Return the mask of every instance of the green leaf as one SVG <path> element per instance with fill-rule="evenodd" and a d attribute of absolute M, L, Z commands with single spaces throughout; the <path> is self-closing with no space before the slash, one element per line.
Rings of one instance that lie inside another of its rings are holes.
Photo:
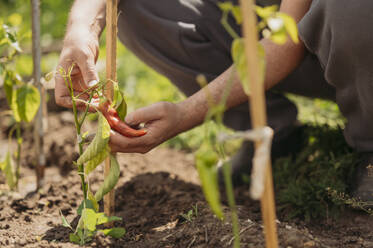
<path fill-rule="evenodd" d="M 101 200 L 105 194 L 106 194 L 112 190 L 115 186 L 118 181 L 120 173 L 120 170 L 119 165 L 115 157 L 111 155 L 110 154 L 111 165 L 109 173 L 107 177 L 105 178 L 103 183 L 98 190 L 95 195 L 97 202 Z"/>
<path fill-rule="evenodd" d="M 79 158 L 77 162 L 78 166 L 82 164 L 87 163 L 85 167 L 85 173 L 88 174 L 94 170 L 100 163 L 102 163 L 107 156 L 109 152 L 109 148 L 108 144 L 110 136 L 110 126 L 104 116 L 99 112 L 99 118 L 98 129 L 97 133 L 95 137 L 84 152 Z"/>
<path fill-rule="evenodd" d="M 99 231 L 103 233 L 106 235 L 110 236 L 114 238 L 120 238 L 124 236 L 126 232 L 127 231 L 123 228 L 121 228 L 115 227 L 117 228 L 105 229 Z"/>
<path fill-rule="evenodd" d="M 106 216 L 105 213 L 98 213 L 97 216 L 97 225 L 103 224 L 115 221 L 121 221 L 122 219 L 122 218 L 114 216 L 109 216 L 111 217 Z"/>
<path fill-rule="evenodd" d="M 88 187 L 88 199 L 91 201 L 93 209 L 96 211 L 94 212 L 98 212 L 99 210 L 99 205 L 95 198 L 93 194 Z"/>
<path fill-rule="evenodd" d="M 285 27 L 286 31 L 287 32 L 294 43 L 298 43 L 299 41 L 298 34 L 298 30 L 296 21 L 293 18 L 286 14 L 282 13 L 277 13 L 278 17 L 280 17 L 284 22 Z"/>
<path fill-rule="evenodd" d="M 71 233 L 70 232 L 69 237 L 70 242 L 72 242 L 79 245 L 80 243 L 80 237 L 77 235 L 73 233 Z"/>
<path fill-rule="evenodd" d="M 120 119 L 121 119 L 123 122 L 127 113 L 127 105 L 125 100 L 123 96 L 123 99 L 120 105 L 116 107 L 116 109 Z"/>
<path fill-rule="evenodd" d="M 91 173 L 92 171 L 96 169 L 99 164 L 101 164 L 110 153 L 109 151 L 109 147 L 105 147 L 101 152 L 97 153 L 95 157 L 94 157 L 86 163 L 84 168 L 85 172 L 87 175 Z"/>
<path fill-rule="evenodd" d="M 124 96 L 123 92 L 120 89 L 118 85 L 119 84 L 114 84 L 114 98 L 113 103 L 121 120 L 124 121 L 124 119 L 127 113 L 127 105 Z"/>
<path fill-rule="evenodd" d="M 241 38 L 237 39 L 235 39 L 232 44 L 232 58 L 239 77 L 244 90 L 247 95 L 250 95 L 249 78 L 247 67 L 247 62 L 245 53 L 244 40 Z"/>
<path fill-rule="evenodd" d="M 4 88 L 6 96 L 7 101 L 9 106 L 11 106 L 12 102 L 12 98 L 14 93 L 13 92 L 13 85 L 15 78 L 14 73 L 7 71 L 5 76 L 4 79 Z"/>
<path fill-rule="evenodd" d="M 6 179 L 6 181 L 10 189 L 14 189 L 16 185 L 15 182 L 16 182 L 15 178 L 15 174 L 13 170 L 13 165 L 10 152 L 8 151 L 7 153 L 4 161 L 0 163 L 0 166 L 5 175 Z"/>
<path fill-rule="evenodd" d="M 234 6 L 232 9 L 232 13 L 237 23 L 238 24 L 242 24 L 243 19 L 242 16 L 242 12 L 240 6 Z"/>
<path fill-rule="evenodd" d="M 245 41 L 241 38 L 234 40 L 232 46 L 232 56 L 234 63 L 234 65 L 236 69 L 241 82 L 243 88 L 246 94 L 249 95 L 251 94 L 250 85 L 249 74 L 247 64 L 247 59 L 246 59 L 244 42 Z M 262 45 L 258 42 L 258 55 L 260 72 L 260 82 L 258 83 L 264 83 L 265 75 L 266 64 L 265 55 L 265 51 Z"/>
<path fill-rule="evenodd" d="M 87 209 L 83 209 L 82 214 L 82 219 L 84 224 L 84 228 L 85 228 L 92 232 L 96 230 L 97 220 L 97 216 L 96 212 L 92 209 L 86 208 Z"/>
<path fill-rule="evenodd" d="M 62 213 L 60 209 L 61 220 L 62 218 L 62 224 L 63 226 L 71 229 L 72 231 L 73 229 L 65 217 Z"/>
<path fill-rule="evenodd" d="M 288 36 L 285 30 L 283 28 L 283 30 L 276 32 L 271 33 L 270 39 L 275 43 L 281 45 L 285 44 L 287 42 Z"/>
<path fill-rule="evenodd" d="M 266 19 L 275 14 L 278 9 L 278 6 L 276 5 L 271 5 L 273 6 L 263 7 L 257 6 L 256 5 L 255 10 L 258 16 L 264 19 Z"/>
<path fill-rule="evenodd" d="M 21 122 L 21 118 L 20 116 L 18 107 L 17 102 L 17 98 L 15 97 L 14 96 L 15 95 L 17 94 L 17 90 L 15 89 L 14 89 L 12 94 L 14 95 L 11 99 L 12 101 L 10 106 L 13 114 L 13 116 L 16 122 Z"/>
<path fill-rule="evenodd" d="M 212 151 L 207 143 L 203 143 L 201 147 L 196 154 L 196 165 L 201 182 L 202 186 L 202 189 L 206 199 L 215 215 L 220 219 L 224 218 L 220 200 L 220 195 L 218 187 L 217 169 L 216 165 L 218 161 L 218 156 L 215 151 Z"/>
<path fill-rule="evenodd" d="M 232 2 L 221 2 L 223 3 L 218 3 L 218 7 L 224 12 L 228 12 L 232 10 L 234 6 Z"/>
<path fill-rule="evenodd" d="M 16 102 L 19 115 L 19 116 L 23 121 L 27 122 L 31 122 L 36 114 L 39 108 L 40 104 L 40 96 L 39 92 L 36 87 L 33 86 L 28 84 L 26 84 L 18 89 L 17 88 L 16 98 Z"/>
<path fill-rule="evenodd" d="M 77 214 L 79 215 L 83 215 L 82 214 L 83 209 L 86 208 L 95 210 L 95 205 L 92 201 L 88 199 L 84 199 L 80 205 L 79 206 L 77 210 Z M 85 207 L 84 206 L 85 204 Z"/>

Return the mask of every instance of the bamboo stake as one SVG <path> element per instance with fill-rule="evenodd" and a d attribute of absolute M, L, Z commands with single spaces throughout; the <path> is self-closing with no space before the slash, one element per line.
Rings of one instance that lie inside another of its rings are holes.
<path fill-rule="evenodd" d="M 105 96 L 109 99 L 113 99 L 113 81 L 116 81 L 116 61 L 117 23 L 117 10 L 118 0 L 107 0 L 106 3 L 106 48 L 107 52 L 106 57 L 106 75 L 107 81 L 105 89 Z M 114 199 L 115 190 L 114 189 L 110 192 L 104 196 L 104 211 L 107 216 L 112 216 L 114 213 L 115 200 Z M 106 158 L 105 163 L 104 176 L 106 177 L 110 170 L 110 158 Z"/>
<path fill-rule="evenodd" d="M 40 7 L 39 9 L 40 1 L 38 0 L 31 0 L 32 8 L 32 43 L 33 65 L 33 76 L 34 82 L 38 89 L 40 94 L 41 99 L 39 109 L 36 118 L 34 128 L 35 152 L 37 158 L 36 161 L 36 165 L 37 189 L 43 185 L 45 165 L 44 140 L 43 110 L 44 104 L 44 92 L 45 92 L 41 83 L 41 67 L 40 63 L 41 59 L 40 33 Z"/>
<path fill-rule="evenodd" d="M 258 37 L 256 23 L 257 25 L 256 17 L 254 10 L 254 5 L 253 0 L 240 0 L 243 18 L 243 30 L 245 46 L 245 51 L 247 59 L 248 69 L 250 79 L 251 94 L 249 98 L 251 111 L 252 124 L 253 128 L 258 128 L 266 126 L 267 122 L 266 118 L 265 97 L 264 87 L 260 82 L 260 76 L 259 72 L 260 70 L 258 61 L 259 57 L 257 47 Z M 265 182 L 265 189 L 261 201 L 261 208 L 264 225 L 264 229 L 266 242 L 266 247 L 271 248 L 277 248 L 278 244 L 275 207 L 271 163 L 268 161 Z M 255 145 L 257 148 L 260 143 L 256 141 Z"/>

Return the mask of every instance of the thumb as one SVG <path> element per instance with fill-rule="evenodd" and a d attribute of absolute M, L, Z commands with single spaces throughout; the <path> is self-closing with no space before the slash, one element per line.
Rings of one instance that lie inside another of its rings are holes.
<path fill-rule="evenodd" d="M 161 115 L 157 104 L 154 104 L 149 106 L 138 109 L 131 113 L 126 116 L 125 121 L 127 124 L 132 125 L 137 125 L 141 123 L 146 123 L 152 121 L 157 120 L 161 118 Z"/>
<path fill-rule="evenodd" d="M 85 61 L 81 63 L 78 64 L 79 67 L 82 74 L 82 76 L 86 86 L 88 87 L 92 87 L 96 85 L 98 83 L 99 79 L 95 64 L 94 59 L 92 58 L 90 58 Z"/>

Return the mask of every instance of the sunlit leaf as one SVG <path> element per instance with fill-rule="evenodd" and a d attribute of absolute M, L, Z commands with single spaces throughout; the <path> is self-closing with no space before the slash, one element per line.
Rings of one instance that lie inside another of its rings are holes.
<path fill-rule="evenodd" d="M 296 21 L 291 17 L 286 14 L 282 13 L 280 13 L 276 14 L 284 21 L 284 23 L 286 31 L 289 35 L 293 42 L 298 43 L 299 41 L 298 34 L 298 30 Z"/>
<path fill-rule="evenodd" d="M 234 6 L 232 9 L 232 13 L 237 23 L 238 24 L 242 24 L 243 19 L 242 16 L 241 8 L 238 6 Z"/>
<path fill-rule="evenodd" d="M 21 118 L 19 112 L 19 108 L 17 102 L 16 93 L 17 95 L 17 91 L 18 90 L 14 89 L 12 95 L 14 96 L 11 98 L 11 102 L 12 101 L 10 105 L 12 112 L 14 118 L 16 122 L 21 122 Z"/>
<path fill-rule="evenodd" d="M 99 112 L 99 122 L 97 134 L 93 140 L 89 145 L 82 155 L 78 158 L 77 164 L 80 165 L 89 162 L 91 163 L 85 169 L 86 173 L 90 172 L 96 168 L 105 158 L 105 157 L 101 154 L 107 152 L 108 148 L 108 144 L 110 136 L 110 126 L 104 116 Z"/>
<path fill-rule="evenodd" d="M 96 211 L 94 212 L 98 212 L 99 210 L 99 205 L 95 198 L 93 194 L 90 190 L 89 188 L 88 191 L 88 200 L 91 201 L 93 209 Z"/>
<path fill-rule="evenodd" d="M 105 235 L 110 236 L 114 238 L 120 238 L 124 236 L 126 232 L 127 231 L 123 228 L 121 228 L 115 227 L 117 228 L 106 229 L 100 230 L 101 233 L 102 231 Z"/>
<path fill-rule="evenodd" d="M 7 71 L 5 76 L 4 79 L 4 88 L 6 96 L 7 101 L 9 106 L 11 106 L 12 102 L 12 98 L 14 93 L 13 92 L 14 74 L 12 72 L 8 71 Z"/>
<path fill-rule="evenodd" d="M 10 189 L 14 189 L 16 185 L 15 182 L 16 182 L 15 178 L 15 174 L 13 169 L 13 165 L 10 152 L 8 151 L 6 154 L 6 156 L 4 161 L 0 163 L 0 166 L 5 175 L 6 181 Z"/>
<path fill-rule="evenodd" d="M 76 244 L 80 244 L 80 237 L 78 235 L 71 233 L 70 232 L 69 237 L 70 242 L 72 242 Z"/>
<path fill-rule="evenodd" d="M 97 153 L 95 157 L 94 157 L 85 164 L 84 169 L 85 173 L 88 174 L 89 174 L 96 169 L 98 165 L 102 163 L 109 154 L 109 148 L 107 145 L 103 150 Z"/>
<path fill-rule="evenodd" d="M 33 86 L 28 84 L 25 84 L 17 90 L 16 97 L 16 101 L 19 114 L 19 115 L 21 119 L 22 120 L 26 122 L 31 122 L 36 114 L 39 108 L 40 104 L 40 96 L 39 92 L 36 87 Z"/>
<path fill-rule="evenodd" d="M 277 44 L 282 45 L 286 43 L 288 38 L 288 36 L 286 32 L 286 30 L 282 29 L 284 30 L 282 30 L 278 32 L 272 32 L 272 33 L 270 37 L 271 41 L 272 41 Z"/>
<path fill-rule="evenodd" d="M 99 201 L 103 198 L 103 196 L 112 190 L 115 186 L 118 181 L 120 173 L 120 170 L 119 165 L 115 157 L 111 155 L 110 156 L 111 165 L 110 170 L 108 176 L 105 178 L 103 183 L 98 190 L 95 195 L 96 200 Z"/>
<path fill-rule="evenodd" d="M 121 221 L 122 219 L 122 218 L 114 216 L 110 216 L 110 217 L 107 216 L 103 213 L 97 213 L 97 225 L 99 225 L 115 221 Z"/>
<path fill-rule="evenodd" d="M 241 38 L 237 39 L 235 39 L 232 44 L 232 58 L 239 77 L 244 90 L 247 95 L 250 95 L 249 78 L 248 72 L 247 69 L 247 62 L 245 53 L 244 40 Z"/>
<path fill-rule="evenodd" d="M 232 2 L 227 2 L 229 1 L 225 2 L 218 3 L 218 7 L 224 12 L 228 12 L 232 10 L 234 6 Z"/>
<path fill-rule="evenodd" d="M 264 19 L 266 19 L 273 15 L 278 10 L 278 6 L 277 5 L 274 5 L 266 7 L 257 6 L 256 5 L 255 10 L 258 16 Z"/>
<path fill-rule="evenodd" d="M 196 153 L 196 165 L 201 182 L 204 195 L 212 210 L 216 216 L 220 219 L 224 218 L 220 200 L 220 195 L 218 186 L 217 169 L 216 165 L 218 161 L 218 156 L 215 152 L 210 149 L 208 144 L 204 143 Z"/>
<path fill-rule="evenodd" d="M 84 199 L 80 205 L 79 206 L 77 210 L 77 214 L 80 215 L 82 215 L 82 212 L 84 208 L 87 208 L 95 210 L 95 206 L 93 202 L 92 201 L 88 199 Z"/>
<path fill-rule="evenodd" d="M 120 89 L 118 85 L 119 84 L 114 84 L 114 96 L 113 101 L 114 107 L 116 110 L 118 114 L 120 119 L 123 121 L 127 113 L 127 105 L 124 96 L 123 92 Z"/>
<path fill-rule="evenodd" d="M 90 231 L 94 231 L 96 230 L 97 216 L 95 211 L 91 209 L 87 208 L 82 210 L 82 219 L 84 223 L 84 228 L 90 230 Z"/>
<path fill-rule="evenodd" d="M 62 220 L 62 224 L 63 226 L 71 229 L 72 231 L 73 229 L 65 217 L 60 210 L 60 215 Z"/>

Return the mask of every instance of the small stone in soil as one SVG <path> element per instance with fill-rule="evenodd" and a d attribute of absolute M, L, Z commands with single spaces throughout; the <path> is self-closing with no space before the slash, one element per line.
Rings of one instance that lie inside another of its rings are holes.
<path fill-rule="evenodd" d="M 31 222 L 31 219 L 29 215 L 26 215 L 24 218 L 25 221 L 27 222 Z"/>

